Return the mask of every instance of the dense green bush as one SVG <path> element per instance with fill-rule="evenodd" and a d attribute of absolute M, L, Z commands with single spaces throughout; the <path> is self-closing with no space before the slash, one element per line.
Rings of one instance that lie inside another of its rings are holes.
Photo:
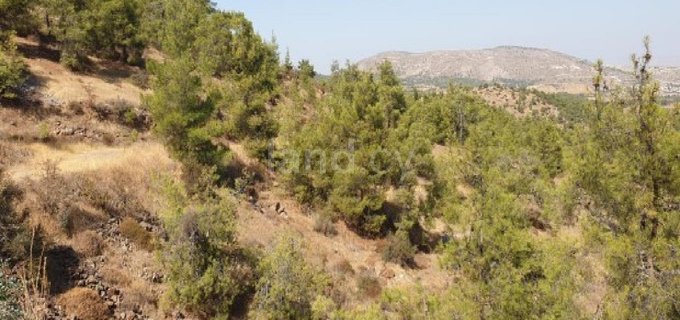
<path fill-rule="evenodd" d="M 7 31 L 0 30 L 0 99 L 12 99 L 18 97 L 20 88 L 24 83 L 26 79 L 26 67 L 23 61 L 17 52 L 15 43 L 12 38 L 13 34 L 9 33 L 1 35 Z"/>
<path fill-rule="evenodd" d="M 444 95 L 433 94 L 425 95 L 421 98 L 414 101 L 412 106 L 408 109 L 404 116 L 399 130 L 409 132 L 420 138 L 424 138 L 433 143 L 444 144 L 455 141 L 462 143 L 468 137 L 470 127 L 477 122 L 489 109 L 480 97 L 476 96 L 467 89 L 460 87 L 450 86 Z"/>
<path fill-rule="evenodd" d="M 254 30 L 252 24 L 241 12 L 222 12 L 218 11 L 210 14 L 200 21 L 195 30 L 196 38 L 191 50 L 196 57 L 201 70 L 207 74 L 221 77 L 232 76 L 241 77 L 253 76 L 263 72 L 263 68 L 273 67 L 274 73 L 278 59 L 276 52 L 266 44 Z M 269 78 L 270 83 L 264 84 L 265 87 L 272 88 L 276 84 Z"/>
<path fill-rule="evenodd" d="M 589 119 L 591 115 L 587 97 L 580 95 L 576 95 L 565 93 L 547 93 L 535 90 L 530 92 L 539 97 L 556 108 L 559 113 L 559 121 L 571 126 L 584 123 Z"/>
<path fill-rule="evenodd" d="M 221 193 L 216 199 L 204 198 L 198 203 L 187 203 L 183 200 L 165 213 L 164 222 L 169 234 L 169 240 L 162 251 L 162 260 L 167 271 L 167 280 L 169 287 L 167 298 L 172 305 L 179 305 L 194 313 L 207 317 L 227 318 L 234 303 L 239 297 L 248 293 L 254 284 L 255 274 L 253 256 L 236 243 L 234 207 L 226 193 Z"/>
<path fill-rule="evenodd" d="M 680 186 L 677 178 L 680 161 L 677 157 L 680 143 L 680 136 L 677 129 L 677 114 L 657 104 L 659 87 L 648 72 L 648 66 L 652 57 L 646 40 L 646 53 L 640 58 L 633 56 L 633 64 L 638 83 L 631 89 L 632 97 L 608 97 L 598 91 L 593 107 L 593 113 L 588 128 L 579 137 L 581 142 L 576 149 L 577 158 L 575 172 L 578 185 L 592 199 L 591 216 L 603 241 L 608 263 L 609 283 L 615 292 L 608 300 L 604 309 L 606 316 L 628 318 L 672 318 L 680 316 L 676 301 L 680 293 L 677 275 L 669 275 L 677 272 L 678 267 L 676 251 L 680 244 L 677 234 Z M 599 73 L 595 80 L 602 79 L 600 63 Z"/>
<path fill-rule="evenodd" d="M 81 51 L 76 48 L 70 47 L 63 47 L 60 57 L 60 63 L 68 68 L 73 71 L 84 71 L 89 63 L 87 56 L 83 55 Z"/>
<path fill-rule="evenodd" d="M 0 34 L 8 30 L 12 30 L 22 33 L 29 32 L 36 27 L 37 23 L 31 14 L 31 10 L 35 7 L 36 1 L 26 0 L 0 0 Z M 0 35 L 0 42 L 2 42 L 2 35 Z"/>
<path fill-rule="evenodd" d="M 167 54 L 173 58 L 177 58 L 187 53 L 193 47 L 196 37 L 196 29 L 200 22 L 206 18 L 209 13 L 216 11 L 209 0 L 154 0 L 148 2 L 144 8 L 142 29 L 144 38 Z"/>
<path fill-rule="evenodd" d="M 226 85 L 221 92 L 222 94 L 217 106 L 221 113 L 226 115 L 224 122 L 226 135 L 233 139 L 241 140 L 251 156 L 261 159 L 265 159 L 269 156 L 270 140 L 277 135 L 277 123 L 268 110 L 266 98 L 269 94 L 254 92 L 248 96 L 244 96 L 242 90 L 235 90 Z"/>
<path fill-rule="evenodd" d="M 121 61 L 135 65 L 141 64 L 142 54 L 145 44 L 140 38 L 139 30 L 140 26 L 140 14 L 141 10 L 140 5 L 143 1 L 133 0 L 99 0 L 93 2 L 88 9 L 85 19 L 90 21 L 86 28 L 86 32 L 87 36 L 86 41 L 88 49 L 105 58 Z"/>
<path fill-rule="evenodd" d="M 326 276 L 307 264 L 302 254 L 302 249 L 298 239 L 288 235 L 284 235 L 278 241 L 274 248 L 263 257 L 258 266 L 260 277 L 257 284 L 257 289 L 252 306 L 252 317 L 258 319 L 309 319 L 312 315 L 312 305 L 323 292 L 324 288 L 329 284 Z"/>
<path fill-rule="evenodd" d="M 44 0 L 38 3 L 42 10 L 35 10 L 36 14 L 41 11 L 44 16 L 36 20 L 44 22 L 43 30 L 58 41 L 62 50 L 61 55 L 61 62 L 70 68 L 76 70 L 83 70 L 87 61 L 87 54 L 92 54 L 104 58 L 117 60 L 133 64 L 142 64 L 141 57 L 145 45 L 140 32 L 140 17 L 144 8 L 140 6 L 142 2 L 135 0 L 99 0 L 86 2 L 62 0 Z"/>
<path fill-rule="evenodd" d="M 289 138 L 282 147 L 286 152 L 282 154 L 287 178 L 298 198 L 308 203 L 328 203 L 348 225 L 363 234 L 373 236 L 382 234 L 391 226 L 388 215 L 384 208 L 386 186 L 391 183 L 408 187 L 413 184 L 419 167 L 411 163 L 414 158 L 424 163 L 430 151 L 428 147 L 419 148 L 414 144 L 402 146 L 400 138 L 393 137 L 401 115 L 406 109 L 406 99 L 395 75 L 389 64 L 381 66 L 380 78 L 376 79 L 369 73 L 361 72 L 354 66 L 336 70 L 328 82 L 329 92 L 309 113 L 314 116 L 297 131 L 286 134 Z"/>
<path fill-rule="evenodd" d="M 442 120 L 451 119 L 439 130 L 432 130 L 433 133 L 449 132 L 444 135 L 430 135 L 434 142 L 446 144 L 449 148 L 446 154 L 441 155 L 435 168 L 435 181 L 432 191 L 434 215 L 445 217 L 450 224 L 466 231 L 443 245 L 443 265 L 465 274 L 468 289 L 453 293 L 439 301 L 440 310 L 449 310 L 457 315 L 472 318 L 502 318 L 513 319 L 554 317 L 560 315 L 579 316 L 579 310 L 569 297 L 580 290 L 573 274 L 573 261 L 564 257 L 566 248 L 556 239 L 544 243 L 531 236 L 536 227 L 547 228 L 553 223 L 560 222 L 566 209 L 553 178 L 565 172 L 563 147 L 566 131 L 548 120 L 529 118 L 519 119 L 502 110 L 492 109 L 464 90 L 452 88 L 444 97 L 425 97 L 420 100 L 426 106 L 429 101 L 436 105 L 450 101 L 453 105 L 440 111 L 453 112 L 450 116 L 438 117 L 428 120 L 424 117 L 416 118 L 426 126 L 437 127 Z M 554 254 L 562 256 L 562 260 L 558 261 L 546 258 Z M 405 247 L 407 237 L 402 235 L 401 247 Z M 548 284 L 555 284 L 547 290 Z M 431 314 L 438 314 L 435 308 Z"/>
<path fill-rule="evenodd" d="M 229 12 L 214 12 L 206 17 L 197 27 L 195 44 L 191 50 L 192 55 L 197 57 L 199 69 L 204 75 L 217 77 L 221 80 L 215 86 L 220 98 L 216 103 L 216 108 L 222 116 L 221 120 L 225 123 L 227 136 L 236 140 L 241 140 L 251 156 L 263 159 L 269 157 L 270 142 L 277 134 L 278 126 L 270 111 L 276 103 L 279 70 L 277 49 L 275 44 L 267 43 L 254 31 L 251 23 L 241 13 Z"/>
<path fill-rule="evenodd" d="M 155 97 L 149 101 L 154 118 L 160 118 L 158 129 L 163 136 L 170 138 L 169 131 L 175 131 L 174 137 L 191 127 L 202 127 L 200 134 L 197 130 L 190 134 L 197 145 L 187 148 L 189 137 L 167 141 L 171 148 L 178 150 L 200 149 L 203 154 L 209 150 L 208 138 L 224 134 L 233 139 L 242 141 L 253 157 L 265 158 L 269 151 L 269 141 L 277 134 L 277 125 L 269 110 L 274 100 L 279 70 L 278 59 L 275 45 L 262 40 L 242 13 L 217 11 L 206 1 L 171 0 L 160 3 L 156 6 L 149 5 L 146 10 L 159 11 L 171 18 L 168 23 L 158 22 L 162 25 L 157 34 L 159 44 L 172 59 L 156 69 L 156 79 L 153 86 Z M 191 124 L 188 118 L 171 120 L 182 122 L 170 125 L 171 117 L 164 116 L 168 107 L 164 105 L 167 98 L 172 98 L 174 94 L 187 97 L 176 101 L 178 111 L 193 114 Z M 198 161 L 204 164 L 220 165 L 219 159 L 200 156 Z M 174 69 L 181 72 L 173 76 L 191 75 L 186 78 L 177 78 L 175 83 L 170 82 L 171 76 L 169 72 Z M 177 126 L 183 126 L 183 130 L 178 130 Z"/>
<path fill-rule="evenodd" d="M 222 164 L 226 150 L 213 143 L 212 139 L 223 132 L 222 125 L 213 118 L 215 110 L 213 95 L 203 93 L 202 80 L 195 72 L 195 66 L 187 57 L 153 66 L 152 70 L 155 76 L 152 87 L 154 91 L 152 95 L 145 97 L 145 103 L 148 107 L 155 122 L 154 130 L 161 136 L 174 156 L 184 163 L 194 162 L 204 165 L 211 165 Z"/>
<path fill-rule="evenodd" d="M 316 72 L 313 65 L 311 64 L 309 60 L 305 59 L 299 61 L 297 68 L 297 73 L 299 77 L 302 81 L 309 81 L 307 80 L 312 79 L 316 76 Z"/>

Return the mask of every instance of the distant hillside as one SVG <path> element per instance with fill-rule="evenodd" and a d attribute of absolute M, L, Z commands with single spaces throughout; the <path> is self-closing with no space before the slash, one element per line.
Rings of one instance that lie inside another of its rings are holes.
<path fill-rule="evenodd" d="M 358 62 L 359 68 L 367 70 L 374 70 L 376 66 L 386 59 L 392 62 L 397 73 L 408 86 L 423 88 L 442 88 L 450 81 L 472 84 L 493 83 L 516 86 L 529 86 L 546 91 L 559 91 L 577 93 L 587 92 L 592 81 L 593 73 L 592 62 L 551 50 L 510 46 L 502 46 L 490 49 L 438 51 L 419 53 L 397 52 L 396 51 L 381 53 Z M 680 68 L 664 67 L 657 69 L 655 73 L 661 82 L 662 90 L 665 95 L 680 95 Z M 631 74 L 618 68 L 608 67 L 606 73 L 611 83 L 623 83 L 631 80 Z"/>

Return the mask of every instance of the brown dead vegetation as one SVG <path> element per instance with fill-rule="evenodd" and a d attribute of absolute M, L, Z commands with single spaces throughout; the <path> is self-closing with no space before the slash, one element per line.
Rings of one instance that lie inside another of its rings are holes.
<path fill-rule="evenodd" d="M 57 299 L 57 303 L 64 308 L 67 314 L 74 316 L 78 319 L 87 320 L 99 320 L 108 318 L 110 312 L 97 292 L 88 288 L 82 288 L 74 288 L 63 294 Z"/>
<path fill-rule="evenodd" d="M 91 230 L 87 230 L 76 235 L 73 240 L 73 248 L 80 256 L 85 257 L 92 257 L 97 256 L 101 254 L 104 246 L 103 239 L 100 235 L 95 232 Z"/>
<path fill-rule="evenodd" d="M 153 251 L 155 247 L 153 236 L 150 232 L 145 229 L 136 221 L 129 217 L 125 217 L 122 221 L 119 226 L 120 233 L 125 237 L 137 245 L 141 249 L 149 251 Z"/>

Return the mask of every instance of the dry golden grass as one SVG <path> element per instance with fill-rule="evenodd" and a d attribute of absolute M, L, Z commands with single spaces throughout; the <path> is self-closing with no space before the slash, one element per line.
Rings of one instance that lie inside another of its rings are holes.
<path fill-rule="evenodd" d="M 66 222 L 60 221 L 62 227 L 67 234 L 72 237 L 78 234 L 78 233 L 93 229 L 102 224 L 105 223 L 108 218 L 107 214 L 101 210 L 75 199 L 73 203 L 67 203 L 68 207 L 65 218 L 54 217 L 58 219 L 66 219 Z"/>
<path fill-rule="evenodd" d="M 43 212 L 34 212 L 29 216 L 28 220 L 28 224 L 30 228 L 35 228 L 40 227 L 43 231 L 48 239 L 58 240 L 59 239 L 67 239 L 67 236 L 63 234 L 62 226 L 54 218 Z"/>
<path fill-rule="evenodd" d="M 73 239 L 72 246 L 77 253 L 83 257 L 92 257 L 97 256 L 101 254 L 104 246 L 103 240 L 101 236 L 95 232 L 91 230 L 87 230 L 77 234 Z"/>
<path fill-rule="evenodd" d="M 38 215 L 41 224 L 51 227 L 56 225 L 57 229 L 47 228 L 52 231 L 60 231 L 70 237 L 84 230 L 90 229 L 109 219 L 107 215 L 91 203 L 90 195 L 95 194 L 99 191 L 93 188 L 94 184 L 87 184 L 88 180 L 81 175 L 65 176 L 60 174 L 53 165 L 47 164 L 44 169 L 43 178 L 37 181 L 31 180 L 26 183 L 27 194 L 32 195 L 23 202 L 25 206 L 32 209 L 28 211 L 38 212 L 45 215 Z M 45 220 L 53 220 L 51 222 Z"/>
<path fill-rule="evenodd" d="M 66 104 L 73 101 L 84 101 L 94 94 L 94 100 L 98 102 L 115 99 L 123 99 L 135 104 L 140 104 L 140 95 L 146 91 L 117 76 L 132 72 L 130 67 L 107 65 L 101 64 L 100 74 L 86 74 L 74 73 L 57 62 L 41 58 L 26 58 L 25 61 L 31 74 L 42 80 L 41 89 L 42 93 L 55 98 L 61 102 Z M 38 46 L 35 42 L 25 39 L 17 39 L 20 44 L 26 46 Z M 115 75 L 112 77 L 107 75 Z"/>
<path fill-rule="evenodd" d="M 342 275 L 353 275 L 356 273 L 355 272 L 349 261 L 346 259 L 342 259 L 333 265 L 333 270 L 338 273 Z"/>
<path fill-rule="evenodd" d="M 174 170 L 176 166 L 159 143 L 139 143 L 126 148 L 116 148 L 93 145 L 75 144 L 54 148 L 39 144 L 30 145 L 33 155 L 31 159 L 8 169 L 8 173 L 15 181 L 20 180 L 26 191 L 22 200 L 17 207 L 18 211 L 30 212 L 29 220 L 32 226 L 41 225 L 50 237 L 67 240 L 71 235 L 75 235 L 82 231 L 94 228 L 114 216 L 126 216 L 159 211 L 158 177 Z M 45 165 L 47 159 L 53 159 L 50 166 Z"/>
<path fill-rule="evenodd" d="M 120 307 L 123 309 L 132 309 L 136 307 L 134 306 L 139 306 L 143 308 L 156 308 L 158 301 L 158 294 L 152 291 L 150 286 L 145 282 L 140 280 L 136 280 L 129 284 L 127 288 L 123 289 L 124 297 Z"/>
<path fill-rule="evenodd" d="M 109 311 L 102 298 L 93 289 L 79 287 L 70 290 L 58 297 L 57 302 L 60 306 L 62 306 L 68 315 L 77 317 L 77 319 L 88 320 L 96 320 L 107 319 L 109 315 Z"/>
<path fill-rule="evenodd" d="M 16 164 L 31 156 L 31 151 L 23 146 L 16 143 L 12 143 L 5 141 L 0 141 L 0 169 L 4 167 Z"/>
<path fill-rule="evenodd" d="M 8 173 L 16 182 L 25 178 L 34 179 L 39 178 L 42 172 L 42 164 L 49 160 L 55 162 L 58 170 L 64 174 L 79 172 L 96 171 L 103 172 L 117 168 L 123 168 L 128 171 L 134 171 L 134 173 L 141 173 L 143 178 L 149 175 L 138 171 L 149 168 L 150 172 L 171 166 L 172 162 L 161 144 L 150 142 L 140 142 L 124 147 L 99 146 L 80 143 L 66 145 L 60 148 L 56 148 L 40 143 L 29 144 L 25 147 L 34 155 L 19 165 L 8 168 Z"/>
<path fill-rule="evenodd" d="M 28 251 L 27 261 L 19 272 L 19 276 L 21 280 L 23 295 L 21 305 L 25 319 L 45 319 L 47 314 L 50 285 L 47 272 L 47 260 L 44 254 L 44 244 L 41 238 L 39 229 L 33 228 L 31 234 L 30 247 Z M 41 246 L 40 255 L 34 255 L 37 246 Z"/>
<path fill-rule="evenodd" d="M 128 274 L 129 270 L 121 270 L 121 268 L 109 265 L 104 265 L 99 271 L 100 276 L 101 276 L 103 281 L 112 285 L 116 286 L 125 287 L 129 286 L 132 280 Z"/>

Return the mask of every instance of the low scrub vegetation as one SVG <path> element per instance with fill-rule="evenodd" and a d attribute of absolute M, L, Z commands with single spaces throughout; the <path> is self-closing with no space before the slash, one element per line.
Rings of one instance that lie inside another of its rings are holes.
<path fill-rule="evenodd" d="M 680 108 L 660 107 L 659 85 L 648 71 L 652 55 L 647 41 L 642 57 L 633 56 L 634 84 L 626 90 L 609 90 L 601 61 L 594 66 L 593 99 L 518 90 L 520 104 L 506 110 L 492 107 L 470 89 L 451 85 L 444 92 L 405 91 L 389 61 L 381 64 L 373 74 L 352 65 L 333 65 L 331 75 L 319 79 L 309 61 L 279 63 L 276 44 L 262 39 L 242 13 L 219 11 L 207 0 L 0 1 L 0 96 L 4 99 L 17 98 L 25 79 L 25 68 L 12 41 L 13 32 L 37 33 L 59 50 L 61 61 L 72 69 L 85 70 L 90 55 L 142 66 L 149 72 L 150 91 L 139 108 L 115 100 L 95 106 L 93 98 L 85 103 L 99 118 L 141 130 L 150 126 L 149 111 L 155 133 L 182 169 L 169 174 L 151 164 L 137 169 L 135 164 L 93 172 L 62 173 L 54 163 L 46 162 L 41 177 L 23 182 L 24 191 L 0 177 L 0 255 L 14 261 L 30 260 L 43 232 L 28 233 L 15 205 L 19 200 L 34 220 L 56 239 L 68 239 L 83 258 L 102 255 L 102 239 L 90 229 L 119 220 L 118 231 L 140 249 L 157 252 L 162 264 L 164 296 L 159 303 L 169 313 L 179 310 L 195 318 L 228 318 L 235 315 L 266 319 L 452 319 L 551 319 L 556 318 L 679 319 L 680 217 Z M 344 225 L 361 238 L 351 240 L 385 243 L 379 250 L 343 257 L 320 256 L 321 266 L 331 259 L 332 276 L 304 259 L 313 251 L 296 236 L 283 235 L 270 247 L 254 249 L 238 243 L 237 209 L 264 212 L 274 192 L 257 193 L 269 187 L 282 189 L 312 212 L 319 212 L 313 222 L 287 221 L 300 215 L 278 210 L 273 223 L 336 237 L 329 239 L 316 235 L 308 238 L 337 241 L 350 237 L 335 227 Z M 101 319 L 111 316 L 98 292 L 78 286 L 56 299 L 69 315 L 82 319 Z M 401 279 L 419 279 L 420 257 L 436 258 L 441 278 L 455 279 L 442 289 L 414 287 L 394 289 Z M 15 282 L 0 276 L 0 318 L 15 316 Z M 117 280 L 139 304 L 154 305 L 156 301 L 135 278 Z M 52 138 L 51 123 L 40 117 L 36 137 L 46 143 Z M 143 62 L 141 52 L 151 45 L 162 51 L 163 60 Z M 1 165 L 18 162 L 12 150 L 0 150 Z M 257 173 L 243 175 L 235 160 L 248 160 Z M 152 228 L 138 222 L 157 214 L 162 224 Z M 392 272 L 377 274 L 380 254 Z M 526 110 L 539 104 L 534 96 L 556 109 Z M 227 146 L 244 145 L 248 154 L 231 153 Z M 118 276 L 109 269 L 107 279 Z M 73 113 L 84 112 L 74 104 Z"/>
<path fill-rule="evenodd" d="M 8 258 L 15 261 L 19 261 L 29 255 L 32 247 L 31 240 L 31 233 L 25 226 L 15 211 L 15 204 L 21 199 L 23 193 L 15 184 L 8 179 L 0 168 L 0 262 L 5 262 L 4 260 Z M 36 246 L 37 250 L 41 241 Z"/>
<path fill-rule="evenodd" d="M 95 104 L 93 106 L 93 110 L 100 120 L 108 120 L 132 128 L 139 130 L 147 130 L 151 124 L 151 120 L 147 112 L 139 107 L 133 105 L 125 100 L 117 99 Z"/>
<path fill-rule="evenodd" d="M 7 267 L 3 261 L 0 261 L 0 318 L 7 319 L 21 319 L 23 315 L 20 298 L 21 296 L 21 285 L 19 281 L 16 277 L 9 276 L 6 269 Z"/>
<path fill-rule="evenodd" d="M 334 222 L 330 214 L 326 212 L 323 212 L 318 214 L 315 218 L 313 227 L 314 231 L 318 232 L 327 236 L 333 236 L 337 234 L 337 230 L 334 224 Z"/>
<path fill-rule="evenodd" d="M 388 243 L 383 252 L 383 258 L 384 260 L 399 264 L 406 267 L 414 265 L 414 256 L 416 252 L 416 247 L 412 245 L 407 233 L 401 231 L 387 238 Z"/>
<path fill-rule="evenodd" d="M 224 192 L 204 194 L 200 201 L 193 201 L 184 194 L 183 188 L 171 184 L 166 187 L 168 199 L 172 206 L 165 208 L 164 224 L 169 235 L 169 240 L 162 249 L 162 260 L 167 272 L 168 290 L 166 300 L 169 306 L 179 305 L 205 317 L 226 317 L 236 301 L 251 292 L 255 278 L 254 256 L 236 242 L 233 200 Z"/>
<path fill-rule="evenodd" d="M 88 288 L 74 288 L 63 294 L 57 299 L 57 303 L 64 308 L 67 313 L 83 320 L 93 320 L 104 319 L 110 316 L 110 312 L 103 300 L 96 291 Z"/>
<path fill-rule="evenodd" d="M 101 255 L 104 245 L 103 238 L 93 230 L 87 230 L 78 234 L 74 238 L 74 250 L 84 257 L 92 257 L 96 256 Z"/>
<path fill-rule="evenodd" d="M 153 251 L 155 246 L 153 234 L 140 225 L 137 221 L 130 217 L 126 217 L 119 223 L 119 228 L 121 235 L 128 239 L 140 248 L 144 250 Z"/>
<path fill-rule="evenodd" d="M 26 80 L 26 67 L 22 59 L 17 53 L 16 46 L 12 38 L 13 34 L 4 30 L 0 30 L 0 99 L 14 99 L 18 97 L 20 93 L 20 89 Z"/>
<path fill-rule="evenodd" d="M 371 272 L 363 272 L 357 277 L 356 284 L 358 290 L 361 295 L 367 298 L 374 298 L 380 295 L 382 288 L 378 278 L 370 273 Z"/>
<path fill-rule="evenodd" d="M 258 268 L 260 278 L 257 283 L 257 290 L 254 297 L 252 314 L 252 318 L 281 319 L 307 319 L 311 317 L 313 304 L 324 292 L 329 280 L 325 275 L 306 263 L 302 254 L 300 240 L 286 234 L 279 239 L 276 246 L 261 259 Z"/>

